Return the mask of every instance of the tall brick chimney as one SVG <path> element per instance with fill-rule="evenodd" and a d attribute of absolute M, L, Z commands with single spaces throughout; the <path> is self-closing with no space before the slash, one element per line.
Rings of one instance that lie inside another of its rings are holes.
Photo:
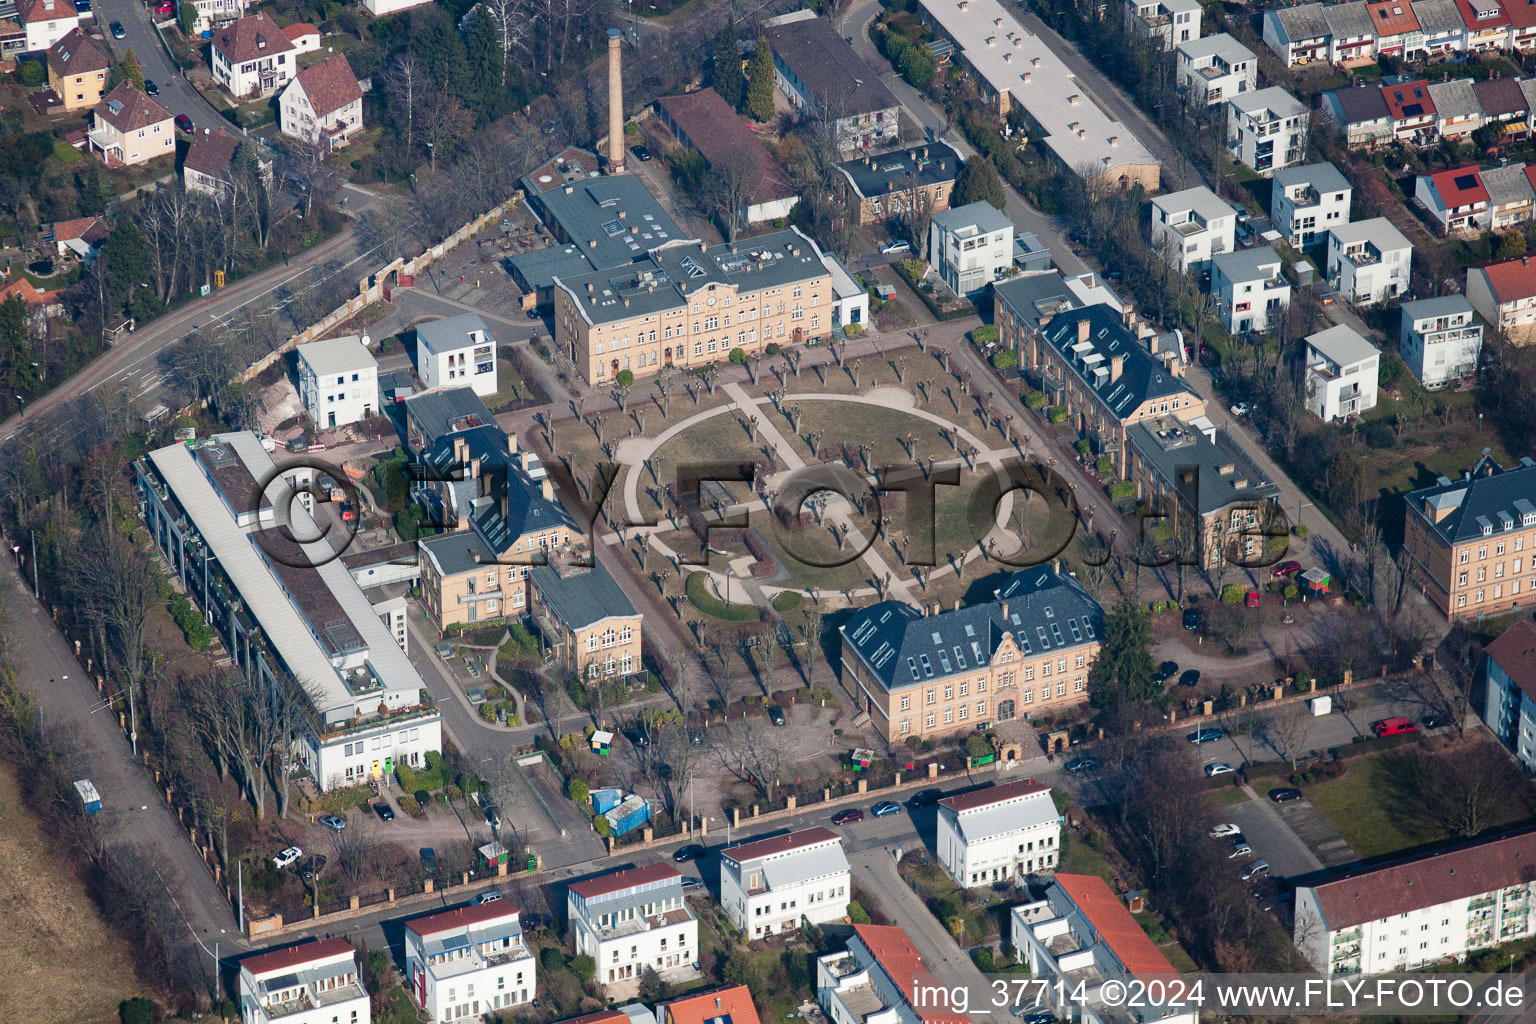
<path fill-rule="evenodd" d="M 622 34 L 619 29 L 609 28 L 608 33 L 609 65 L 608 69 L 609 81 L 609 106 L 608 169 L 610 174 L 619 174 L 625 172 L 624 118 L 621 62 Z"/>

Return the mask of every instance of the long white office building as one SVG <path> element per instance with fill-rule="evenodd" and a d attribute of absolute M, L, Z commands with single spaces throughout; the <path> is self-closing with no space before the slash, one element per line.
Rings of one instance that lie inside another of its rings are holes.
<path fill-rule="evenodd" d="M 1045 42 L 1023 27 L 998 0 L 921 0 L 926 20 L 960 49 L 958 57 L 1005 119 L 1017 108 L 1028 130 L 1039 135 L 1062 169 L 1124 190 L 1139 184 L 1149 192 L 1159 189 L 1160 162 L 1125 124 L 1113 118 Z"/>
<path fill-rule="evenodd" d="M 1055 869 L 1058 860 L 1061 819 L 1048 786 L 1026 779 L 943 798 L 938 805 L 936 836 L 938 859 L 946 871 L 962 888 L 999 883 L 1021 883 L 1030 875 Z"/>
<path fill-rule="evenodd" d="M 1535 933 L 1531 908 L 1536 899 L 1536 832 L 1479 842 L 1453 850 L 1364 871 L 1316 885 L 1296 887 L 1294 944 L 1324 974 L 1368 974 L 1412 970 L 1490 947 L 1529 938 Z"/>
<path fill-rule="evenodd" d="M 202 607 L 237 667 L 249 678 L 274 686 L 286 673 L 303 688 L 315 710 L 314 724 L 291 739 L 291 756 L 324 790 L 387 777 L 399 763 L 422 766 L 426 752 L 441 750 L 441 718 L 427 695 L 423 681 L 381 613 L 365 595 L 295 491 L 308 484 L 309 468 L 281 471 L 253 432 L 235 432 L 158 449 L 136 462 L 138 498 L 148 528 L 191 599 Z"/>
<path fill-rule="evenodd" d="M 753 940 L 796 929 L 804 922 L 817 925 L 844 918 L 850 898 L 851 872 L 839 834 L 819 826 L 730 848 L 721 852 L 721 903 L 731 921 Z"/>

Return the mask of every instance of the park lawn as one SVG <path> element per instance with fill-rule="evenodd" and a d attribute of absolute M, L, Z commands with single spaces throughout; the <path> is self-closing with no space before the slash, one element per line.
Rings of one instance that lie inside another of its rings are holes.
<path fill-rule="evenodd" d="M 1306 787 L 1305 796 L 1346 841 L 1359 858 L 1369 858 L 1391 853 L 1444 837 L 1390 812 L 1383 799 L 1386 788 L 1386 765 L 1378 756 L 1351 760 L 1346 774 L 1336 779 Z"/>
<path fill-rule="evenodd" d="M 497 362 L 497 375 L 498 389 L 496 393 L 486 399 L 486 406 L 495 414 L 518 402 L 529 400 L 532 396 L 531 391 L 513 362 L 509 359 L 499 358 Z M 366 314 L 373 306 L 364 309 L 361 313 Z"/>
<path fill-rule="evenodd" d="M 1113 883 L 1117 871 L 1106 857 L 1093 849 L 1080 835 L 1072 835 L 1065 844 L 1066 848 L 1057 869 L 1059 873 L 1095 875 Z"/>
<path fill-rule="evenodd" d="M 1209 795 L 1211 803 L 1217 807 L 1228 807 L 1248 802 L 1249 798 L 1245 791 L 1236 787 L 1227 787 L 1213 791 Z"/>

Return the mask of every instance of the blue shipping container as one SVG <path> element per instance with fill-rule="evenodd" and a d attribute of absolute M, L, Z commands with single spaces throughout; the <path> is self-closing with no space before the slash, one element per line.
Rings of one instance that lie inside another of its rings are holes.
<path fill-rule="evenodd" d="M 631 794 L 620 805 L 607 812 L 611 832 L 615 835 L 622 835 L 642 825 L 651 818 L 651 810 L 649 802 L 639 796 Z"/>
<path fill-rule="evenodd" d="M 598 813 L 605 813 L 620 804 L 624 795 L 622 789 L 616 788 L 592 790 L 590 794 L 594 809 Z"/>

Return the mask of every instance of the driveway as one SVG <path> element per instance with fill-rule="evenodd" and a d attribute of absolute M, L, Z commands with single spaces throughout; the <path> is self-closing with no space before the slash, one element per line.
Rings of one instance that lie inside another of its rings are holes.
<path fill-rule="evenodd" d="M 1273 877 L 1284 879 L 1300 877 L 1322 870 L 1324 863 L 1295 831 L 1281 811 L 1296 804 L 1276 805 L 1250 787 L 1244 787 L 1243 791 L 1247 798 L 1243 803 L 1233 805 L 1221 812 L 1225 820 L 1237 824 L 1254 852 L 1251 856 L 1233 860 L 1234 871 L 1241 870 L 1241 866 L 1258 859 L 1268 861 Z M 1213 838 L 1208 841 L 1215 844 L 1229 843 L 1225 838 Z"/>

